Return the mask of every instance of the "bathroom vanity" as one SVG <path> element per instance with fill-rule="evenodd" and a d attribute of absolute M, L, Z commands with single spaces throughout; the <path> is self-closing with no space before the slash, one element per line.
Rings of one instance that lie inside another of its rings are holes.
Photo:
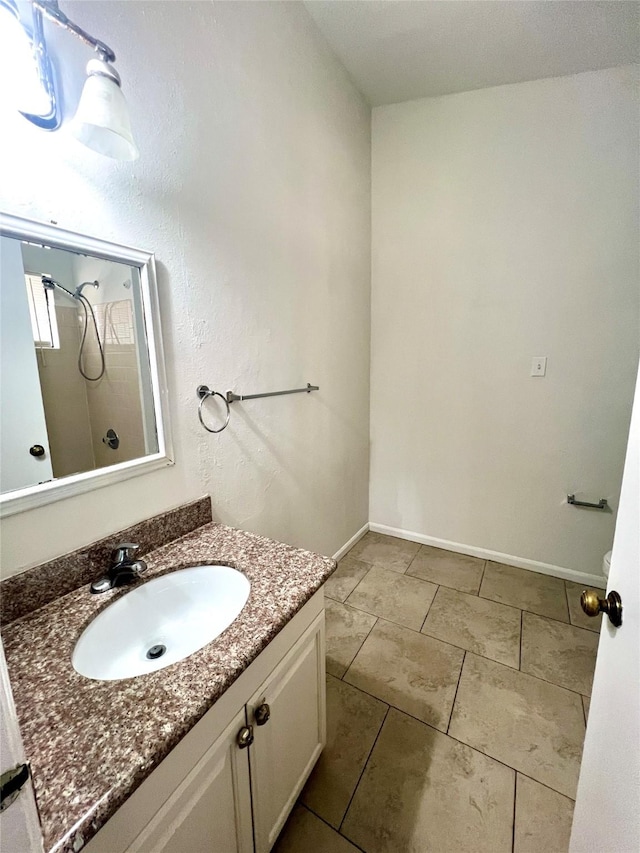
<path fill-rule="evenodd" d="M 241 614 L 217 639 L 178 663 L 140 677 L 109 681 L 89 680 L 75 671 L 70 660 L 78 637 L 98 613 L 131 588 L 126 587 L 92 596 L 86 584 L 9 623 L 3 630 L 5 650 L 24 743 L 31 767 L 46 851 L 102 853 L 211 850 L 265 853 L 270 850 L 325 742 L 324 607 L 322 585 L 336 567 L 333 560 L 215 523 L 206 524 L 145 554 L 148 568 L 143 581 L 190 566 L 214 563 L 232 565 L 248 577 L 252 587 Z"/>
<path fill-rule="evenodd" d="M 324 617 L 322 585 L 336 566 L 333 560 L 212 522 L 209 497 L 162 514 L 45 564 L 8 577 L 1 585 L 0 608 L 4 649 L 47 853 L 150 851 L 269 851 L 323 746 L 325 738 Z M 4 316 L 11 318 L 3 336 L 22 372 L 7 372 L 3 409 L 12 414 L 3 448 L 0 516 L 15 514 L 174 464 L 153 254 L 0 212 Z M 220 589 L 213 590 L 207 608 L 198 592 L 186 593 L 187 578 L 158 581 L 156 589 L 168 587 L 173 609 L 152 606 L 150 589 L 137 598 L 142 608 L 134 615 L 130 603 L 117 602 L 126 623 L 96 636 L 96 617 L 133 587 L 112 588 L 105 576 L 114 547 L 126 542 L 140 544 L 148 568 L 133 586 L 191 567 L 234 568 L 250 582 L 249 596 L 234 622 L 213 630 Z M 126 644 L 135 633 L 147 653 L 174 655 L 172 664 L 136 677 L 114 669 L 118 645 L 136 657 L 141 647 Z M 180 661 L 176 650 L 195 625 L 184 607 L 188 597 L 215 639 Z M 97 366 L 83 350 L 90 317 L 95 331 Z M 71 661 L 82 633 L 92 636 L 77 672 Z M 50 383 L 58 379 L 73 390 L 73 402 Z M 91 408 L 98 397 L 102 421 Z M 89 593 L 92 582 L 101 594 Z"/>
<path fill-rule="evenodd" d="M 87 853 L 158 853 L 184 853 L 188 851 L 218 850 L 224 853 L 267 853 L 271 848 L 325 743 L 325 701 L 323 592 L 318 592 L 258 657 L 86 846 Z"/>

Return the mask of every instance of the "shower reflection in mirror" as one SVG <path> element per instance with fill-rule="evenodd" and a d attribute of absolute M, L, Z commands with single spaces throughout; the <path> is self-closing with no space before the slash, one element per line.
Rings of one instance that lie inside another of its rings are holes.
<path fill-rule="evenodd" d="M 98 281 L 84 282 L 72 292 L 47 274 L 34 275 L 27 273 L 25 277 L 27 284 L 30 313 L 36 347 L 40 350 L 42 365 L 47 366 L 41 351 L 45 348 L 60 348 L 59 337 L 57 333 L 57 317 L 54 299 L 49 294 L 57 288 L 79 303 L 82 309 L 83 315 L 82 328 L 77 363 L 80 374 L 88 381 L 97 381 L 103 377 L 105 370 L 104 352 L 94 310 L 92 304 L 82 292 L 85 287 L 89 286 L 97 289 L 100 285 Z M 99 370 L 95 376 L 88 375 L 83 365 L 83 360 L 89 327 L 89 315 L 90 315 L 100 358 Z M 56 331 L 57 347 L 54 343 L 54 327 Z M 41 333 L 45 330 L 46 340 Z"/>
<path fill-rule="evenodd" d="M 2 492 L 143 457 L 158 450 L 138 268 L 122 263 L 9 238 L 2 238 L 2 252 L 12 255 L 11 275 L 3 263 L 3 288 L 16 291 L 12 304 L 11 334 L 15 339 L 10 358 L 16 366 L 20 358 L 21 384 L 8 382 L 3 394 L 3 403 L 33 409 L 34 435 L 29 434 L 28 443 L 43 445 L 46 449 L 37 480 L 33 481 L 33 459 L 21 467 L 18 456 L 23 452 L 21 436 L 4 436 L 1 455 L 14 457 L 2 475 Z M 16 400 L 7 400 L 11 385 L 16 384 Z M 28 371 L 28 347 L 32 351 L 33 370 Z M 105 435 L 117 434 L 119 441 L 104 441 Z M 9 308 L 9 293 L 3 294 L 3 308 Z M 11 364 L 2 364 L 2 374 L 11 369 Z M 24 324 L 18 323 L 20 310 L 24 311 Z"/>

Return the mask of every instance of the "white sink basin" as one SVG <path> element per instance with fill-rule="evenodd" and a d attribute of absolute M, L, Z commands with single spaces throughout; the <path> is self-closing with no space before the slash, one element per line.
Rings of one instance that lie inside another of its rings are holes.
<path fill-rule="evenodd" d="M 73 667 L 80 674 L 95 680 L 115 680 L 151 673 L 187 657 L 218 637 L 239 615 L 249 595 L 250 583 L 242 573 L 228 566 L 208 565 L 179 570 L 149 581 L 133 589 L 104 610 L 91 622 L 79 638 L 72 656 Z"/>

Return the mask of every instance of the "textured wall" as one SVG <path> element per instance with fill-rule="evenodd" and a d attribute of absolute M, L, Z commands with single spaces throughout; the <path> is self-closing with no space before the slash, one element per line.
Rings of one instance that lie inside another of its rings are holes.
<path fill-rule="evenodd" d="M 605 497 L 617 509 L 638 355 L 639 331 L 638 101 L 637 68 L 626 67 L 375 108 L 373 121 L 372 390 L 371 522 L 576 571 L 600 574 L 603 555 L 612 545 L 615 515 L 569 507 L 565 496 L 574 490 L 584 501 Z M 529 377 L 532 357 L 548 356 L 546 378 Z"/>
<path fill-rule="evenodd" d="M 61 131 L 49 135 L 33 128 L 17 115 L 2 116 L 4 154 L 0 184 L 0 207 L 16 214 L 43 220 L 156 252 L 175 446 L 175 466 L 2 520 L 3 573 L 10 574 L 209 491 L 213 498 L 214 514 L 220 521 L 332 554 L 367 521 L 369 370 L 369 208 L 370 148 L 369 111 L 299 3 L 243 3 L 67 2 L 64 11 L 114 47 L 142 157 L 134 164 L 116 163 L 86 150 Z M 195 388 L 200 383 L 247 393 L 297 386 L 308 381 L 321 385 L 320 393 L 236 404 L 229 430 L 218 436 L 206 434 L 197 421 Z M 64 64 L 65 101 L 72 112 L 89 51 L 69 35 L 48 25 L 52 45 Z"/>

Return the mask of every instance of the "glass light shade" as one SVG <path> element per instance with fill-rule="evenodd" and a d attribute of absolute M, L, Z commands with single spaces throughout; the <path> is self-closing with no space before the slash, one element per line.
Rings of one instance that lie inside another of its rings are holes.
<path fill-rule="evenodd" d="M 139 152 L 132 135 L 128 109 L 125 98 L 119 85 L 112 77 L 94 73 L 90 73 L 85 83 L 78 106 L 76 114 L 69 127 L 70 131 L 77 139 L 88 147 L 104 155 L 121 160 L 134 160 L 138 158 Z"/>
<path fill-rule="evenodd" d="M 32 44 L 19 19 L 6 7 L 0 5 L 0 73 L 2 81 L 2 101 L 6 100 L 10 108 L 39 116 L 47 115 L 51 109 L 51 99 L 42 84 Z"/>

